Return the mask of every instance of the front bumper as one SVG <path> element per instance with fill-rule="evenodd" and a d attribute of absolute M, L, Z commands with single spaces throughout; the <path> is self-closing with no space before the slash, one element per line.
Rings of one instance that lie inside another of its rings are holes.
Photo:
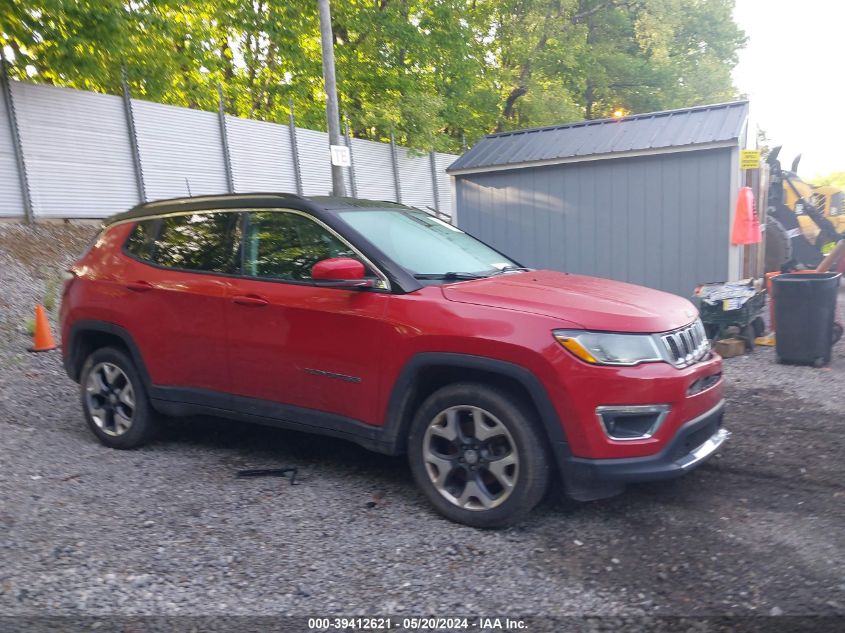
<path fill-rule="evenodd" d="M 674 437 L 660 452 L 650 456 L 615 459 L 588 459 L 564 455 L 559 456 L 564 484 L 568 495 L 576 500 L 585 501 L 609 497 L 622 491 L 626 483 L 650 481 L 678 477 L 694 469 L 712 456 L 730 435 L 722 426 L 725 404 L 723 399 L 714 407 L 702 415 L 683 424 Z"/>

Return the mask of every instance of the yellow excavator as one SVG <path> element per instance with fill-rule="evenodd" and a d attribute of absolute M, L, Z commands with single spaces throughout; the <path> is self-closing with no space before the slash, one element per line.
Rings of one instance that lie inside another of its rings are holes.
<path fill-rule="evenodd" d="M 767 270 L 786 270 L 797 265 L 807 268 L 815 268 L 840 240 L 845 239 L 845 211 L 843 205 L 845 194 L 841 189 L 831 186 L 816 187 L 804 181 L 796 174 L 801 156 L 797 156 L 788 170 L 782 168 L 778 158 L 781 147 L 774 147 L 767 158 L 770 169 L 770 178 L 768 198 L 766 265 Z"/>

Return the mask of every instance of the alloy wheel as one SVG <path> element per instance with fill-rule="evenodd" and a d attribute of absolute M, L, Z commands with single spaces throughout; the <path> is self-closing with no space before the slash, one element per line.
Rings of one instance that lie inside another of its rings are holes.
<path fill-rule="evenodd" d="M 516 484 L 519 470 L 519 460 L 514 439 L 503 423 L 490 412 L 475 406 L 463 405 L 448 408 L 436 415 L 427 426 L 423 444 L 423 458 L 430 480 L 440 494 L 454 505 L 464 509 L 482 511 L 494 508 L 505 502 L 511 494 Z"/>
<path fill-rule="evenodd" d="M 93 367 L 88 375 L 85 394 L 89 415 L 96 426 L 104 433 L 111 436 L 119 436 L 124 434 L 131 428 L 135 407 L 135 394 L 132 385 L 125 372 L 116 365 L 109 362 L 101 362 Z"/>

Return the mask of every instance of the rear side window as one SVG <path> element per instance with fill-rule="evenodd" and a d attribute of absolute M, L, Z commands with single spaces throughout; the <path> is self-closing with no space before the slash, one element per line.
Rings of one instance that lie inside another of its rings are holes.
<path fill-rule="evenodd" d="M 175 216 L 138 222 L 127 240 L 125 247 L 127 252 L 135 257 L 169 267 L 190 270 L 229 273 L 237 272 L 240 248 L 239 213 L 199 213 L 183 216 Z"/>
<path fill-rule="evenodd" d="M 141 259 L 149 259 L 149 254 L 156 221 L 154 220 L 148 220 L 137 223 L 129 238 L 126 243 L 126 250 L 131 254 Z"/>
<path fill-rule="evenodd" d="M 311 267 L 320 260 L 336 257 L 356 257 L 355 252 L 333 234 L 316 222 L 299 214 L 288 212 L 251 212 L 247 224 L 245 244 L 244 273 L 252 276 L 291 280 L 311 280 Z"/>

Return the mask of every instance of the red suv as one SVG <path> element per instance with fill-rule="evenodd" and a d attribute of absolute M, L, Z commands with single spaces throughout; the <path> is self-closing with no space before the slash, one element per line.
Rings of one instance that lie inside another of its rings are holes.
<path fill-rule="evenodd" d="M 152 438 L 158 417 L 207 414 L 336 436 L 389 455 L 407 453 L 414 479 L 435 507 L 451 520 L 482 527 L 506 526 L 522 518 L 540 501 L 552 480 L 576 500 L 592 500 L 619 493 L 626 483 L 680 476 L 711 456 L 729 435 L 722 427 L 724 400 L 720 358 L 712 352 L 694 307 L 683 298 L 630 284 L 558 272 L 530 270 L 446 222 L 418 209 L 386 202 L 279 194 L 250 194 L 178 199 L 145 204 L 108 219 L 92 247 L 72 268 L 62 302 L 62 346 L 67 374 L 80 384 L 84 416 L 99 441 L 120 450 L 139 446 Z"/>

